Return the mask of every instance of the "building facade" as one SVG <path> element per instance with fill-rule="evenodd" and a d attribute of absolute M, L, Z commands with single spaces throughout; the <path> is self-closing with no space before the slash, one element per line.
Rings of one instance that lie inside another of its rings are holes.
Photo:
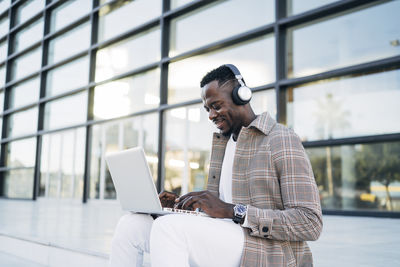
<path fill-rule="evenodd" d="M 302 140 L 312 163 L 325 213 L 400 217 L 400 19 L 400 1 L 352 0 L 251 0 L 205 1 L 175 0 L 67 0 L 0 0 L 0 124 L 2 128 L 0 166 L 0 197 L 13 199 L 62 198 L 83 200 L 116 199 L 115 190 L 104 159 L 106 153 L 138 146 L 144 147 L 157 187 L 182 194 L 194 190 L 202 190 L 206 186 L 212 132 L 216 130 L 201 106 L 199 82 L 205 72 L 229 62 L 237 66 L 254 93 L 251 103 L 257 113 L 267 111 L 280 122 L 294 129 Z"/>

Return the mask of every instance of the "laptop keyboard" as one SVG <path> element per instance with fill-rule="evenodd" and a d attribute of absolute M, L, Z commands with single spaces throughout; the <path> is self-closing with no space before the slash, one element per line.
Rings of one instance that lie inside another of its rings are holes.
<path fill-rule="evenodd" d="M 198 211 L 193 211 L 180 209 L 168 208 L 163 208 L 164 211 L 173 212 L 173 213 L 186 214 L 200 216 L 204 216 L 209 217 L 206 213 Z"/>

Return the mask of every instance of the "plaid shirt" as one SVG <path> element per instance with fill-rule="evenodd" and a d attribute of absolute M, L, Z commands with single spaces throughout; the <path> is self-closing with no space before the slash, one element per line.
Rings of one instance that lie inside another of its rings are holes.
<path fill-rule="evenodd" d="M 290 129 L 278 123 L 267 113 L 262 113 L 247 127 L 243 127 L 238 137 L 232 175 L 232 195 L 233 203 L 240 203 L 248 206 L 247 217 L 249 227 L 243 227 L 245 235 L 245 243 L 240 266 L 312 266 L 312 254 L 305 240 L 317 240 L 322 230 L 322 216 L 318 189 L 313 174 L 310 162 L 298 136 Z M 220 194 L 218 190 L 221 170 L 226 144 L 229 138 L 217 133 L 214 133 L 208 181 L 208 190 L 217 195 Z"/>

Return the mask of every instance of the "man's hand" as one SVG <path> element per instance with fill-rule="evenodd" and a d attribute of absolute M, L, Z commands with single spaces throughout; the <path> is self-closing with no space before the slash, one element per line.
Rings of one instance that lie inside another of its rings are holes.
<path fill-rule="evenodd" d="M 185 195 L 175 200 L 176 203 L 175 208 L 182 209 L 191 210 L 195 210 L 197 207 L 212 217 L 219 218 L 233 218 L 233 210 L 234 204 L 226 203 L 222 201 L 217 197 L 208 191 L 201 191 L 199 192 L 192 192 Z"/>
<path fill-rule="evenodd" d="M 162 207 L 173 208 L 175 204 L 175 200 L 179 197 L 175 193 L 164 191 L 159 194 L 159 197 Z"/>

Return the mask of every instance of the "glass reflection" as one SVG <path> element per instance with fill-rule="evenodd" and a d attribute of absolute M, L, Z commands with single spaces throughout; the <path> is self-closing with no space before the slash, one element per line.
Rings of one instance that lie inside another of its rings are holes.
<path fill-rule="evenodd" d="M 37 129 L 38 115 L 38 109 L 37 107 L 22 111 L 9 115 L 8 126 L 8 137 L 13 137 L 25 135 L 34 133 Z"/>
<path fill-rule="evenodd" d="M 5 41 L 0 43 L 0 63 L 6 60 L 7 56 L 7 47 L 8 49 L 7 41 Z"/>
<path fill-rule="evenodd" d="M 34 171 L 34 167 L 27 169 L 22 169 L 10 170 L 4 173 L 5 179 L 4 183 L 5 187 L 3 191 L 4 195 L 2 196 L 9 198 L 32 198 L 33 194 Z"/>
<path fill-rule="evenodd" d="M 400 70 L 394 70 L 390 71 L 353 77 L 344 77 L 321 81 L 294 88 L 289 88 L 287 98 L 287 122 L 289 126 L 293 128 L 303 141 L 338 138 L 367 135 L 395 133 L 400 131 L 400 126 L 398 116 L 400 109 Z"/>
<path fill-rule="evenodd" d="M 158 149 L 158 114 L 157 113 L 146 115 L 136 117 L 93 126 L 91 167 L 90 190 L 90 198 L 108 199 L 116 197 L 114 186 L 104 158 L 107 153 L 139 146 L 143 147 L 146 154 L 146 156 L 154 181 L 157 181 L 157 169 L 158 159 L 157 155 Z"/>
<path fill-rule="evenodd" d="M 46 103 L 45 108 L 44 128 L 47 130 L 70 126 L 78 124 L 85 123 L 87 119 L 87 91 L 57 100 Z"/>
<path fill-rule="evenodd" d="M 29 138 L 11 142 L 7 144 L 6 166 L 11 168 L 18 167 L 34 167 L 35 165 L 36 142 L 36 138 Z"/>
<path fill-rule="evenodd" d="M 275 53 L 274 38 L 270 35 L 253 40 L 218 51 L 193 57 L 169 64 L 168 97 L 168 103 L 171 104 L 200 98 L 199 91 L 199 85 L 202 77 L 211 70 L 223 64 L 231 63 L 236 65 L 240 71 L 249 87 L 255 87 L 275 81 Z"/>
<path fill-rule="evenodd" d="M 89 80 L 89 61 L 88 57 L 84 57 L 77 60 L 73 61 L 55 69 L 51 70 L 47 73 L 46 80 L 46 95 L 51 96 L 59 94 L 75 89 L 82 87 L 87 85 Z M 73 79 L 70 78 L 73 77 Z"/>
<path fill-rule="evenodd" d="M 319 7 L 338 1 L 339 0 L 306 0 L 308 1 L 300 0 L 288 0 L 287 3 L 287 11 L 288 15 L 292 15 L 300 13 Z"/>
<path fill-rule="evenodd" d="M 65 34 L 50 41 L 49 46 L 49 65 L 76 54 L 86 49 L 88 49 L 90 44 L 91 28 L 89 23 L 84 23 L 73 29 Z"/>
<path fill-rule="evenodd" d="M 319 189 L 322 207 L 326 209 L 353 210 L 361 210 L 400 211 L 400 159 L 398 156 L 400 153 L 400 142 L 385 143 L 348 145 L 331 147 L 311 148 L 307 149 Z"/>
<path fill-rule="evenodd" d="M 0 113 L 3 113 L 4 107 L 4 90 L 2 91 L 0 91 Z"/>
<path fill-rule="evenodd" d="M 179 194 L 184 194 L 191 191 L 197 191 L 205 189 L 207 181 L 209 160 L 212 139 L 212 135 L 217 129 L 208 119 L 208 115 L 203 109 L 203 104 L 198 104 L 185 107 L 173 109 L 166 112 L 166 132 L 165 155 L 165 178 L 164 189 Z"/>
<path fill-rule="evenodd" d="M 4 65 L 0 67 L 0 87 L 3 87 L 5 85 L 6 79 L 6 70 L 5 65 Z"/>
<path fill-rule="evenodd" d="M 8 9 L 11 4 L 11 0 L 4 0 L 0 1 L 0 14 L 4 12 L 4 11 Z"/>
<path fill-rule="evenodd" d="M 88 14 L 91 10 L 92 4 L 92 0 L 71 0 L 66 2 L 59 6 L 51 12 L 50 31 L 53 32 L 58 30 L 71 23 L 75 21 L 79 18 L 83 16 Z"/>
<path fill-rule="evenodd" d="M 30 104 L 38 100 L 39 98 L 40 81 L 38 76 L 18 84 L 15 86 L 11 87 L 10 94 L 10 108 L 15 108 Z"/>
<path fill-rule="evenodd" d="M 36 49 L 23 55 L 12 61 L 11 70 L 11 79 L 13 80 L 22 78 L 27 75 L 39 70 L 41 66 L 42 51 L 41 47 L 40 47 Z"/>
<path fill-rule="evenodd" d="M 249 0 L 245 1 L 239 0 L 232 0 L 230 1 L 223 1 L 185 15 L 176 19 L 171 21 L 171 33 L 170 56 L 174 56 L 183 52 L 235 35 L 272 22 L 274 19 L 274 1 L 270 0 Z M 242 16 L 239 14 L 251 14 L 251 16 Z"/>
<path fill-rule="evenodd" d="M 36 42 L 38 42 L 43 36 L 43 21 L 44 20 L 40 19 L 24 28 L 15 35 L 14 43 L 13 52 L 18 52 L 28 47 Z"/>
<path fill-rule="evenodd" d="M 42 141 L 40 188 L 39 196 L 62 198 L 76 198 L 81 199 L 83 191 L 83 182 L 85 155 L 85 128 L 79 128 L 77 129 L 71 130 L 53 134 L 44 135 Z"/>
<path fill-rule="evenodd" d="M 398 55 L 400 54 L 400 21 L 397 16 L 400 12 L 400 1 L 392 1 L 365 9 L 350 13 L 348 12 L 335 18 L 293 28 L 288 30 L 288 73 L 289 77 L 296 77 L 309 75 L 333 69 Z M 370 38 L 372 32 L 375 38 Z"/>
<path fill-rule="evenodd" d="M 134 112 L 156 107 L 159 105 L 160 101 L 159 95 L 160 77 L 159 69 L 157 69 L 126 78 L 118 80 L 95 87 L 94 96 L 94 110 L 93 110 L 95 119 L 107 119 L 127 115 Z"/>
<path fill-rule="evenodd" d="M 159 27 L 142 33 L 100 50 L 97 52 L 96 63 L 96 81 L 104 80 L 150 63 L 153 63 L 160 60 L 160 32 Z M 147 51 L 144 54 L 143 51 Z"/>
<path fill-rule="evenodd" d="M 265 90 L 253 93 L 253 96 L 250 102 L 255 114 L 260 114 L 264 112 L 268 111 L 270 115 L 274 118 L 276 118 L 276 94 L 274 89 L 267 89 L 269 90 Z"/>
<path fill-rule="evenodd" d="M 100 42 L 109 39 L 129 30 L 161 15 L 162 0 L 135 0 L 137 1 L 129 0 L 117 0 L 111 4 L 101 8 L 99 14 L 99 32 L 98 36 Z"/>
<path fill-rule="evenodd" d="M 37 14 L 45 7 L 45 2 L 47 1 L 39 0 L 29 0 L 31 1 L 26 1 L 22 4 L 17 7 L 16 15 L 15 24 L 14 26 L 22 23 L 26 21 L 33 16 Z"/>
<path fill-rule="evenodd" d="M 193 0 L 171 0 L 171 9 L 174 9 L 189 3 L 193 2 Z"/>
<path fill-rule="evenodd" d="M 2 17 L 4 18 L 0 18 L 0 38 L 7 34 L 9 30 L 9 20 L 7 16 Z"/>

